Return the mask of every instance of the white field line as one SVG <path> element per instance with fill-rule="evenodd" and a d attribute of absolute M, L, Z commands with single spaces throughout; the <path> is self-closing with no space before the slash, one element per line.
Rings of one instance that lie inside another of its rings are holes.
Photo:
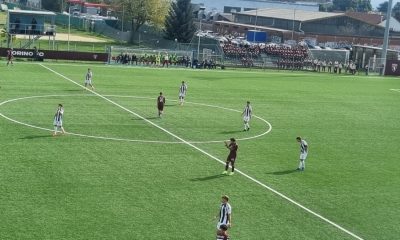
<path fill-rule="evenodd" d="M 400 92 L 400 89 L 389 89 L 392 91 Z"/>
<path fill-rule="evenodd" d="M 184 142 L 178 141 L 163 141 L 151 140 L 131 139 L 123 138 L 109 137 L 89 135 L 79 133 L 67 132 L 67 134 L 75 136 L 97 139 L 118 141 L 135 142 L 149 143 L 168 144 L 184 144 Z M 1 106 L 8 103 L 17 101 L 36 98 L 57 97 L 69 97 L 73 96 L 88 97 L 97 97 L 94 95 L 44 95 L 42 96 L 32 96 L 10 99 L 0 103 L 0 107 Z M 237 141 L 251 140 L 265 135 L 269 133 L 272 129 L 272 125 L 266 120 L 253 114 L 253 117 L 257 118 L 262 121 L 268 125 L 268 129 L 260 134 L 254 136 L 243 138 L 238 138 Z M 12 122 L 25 126 L 37 129 L 48 131 L 54 131 L 53 129 L 45 128 L 22 122 L 11 118 L 1 113 L 0 112 L 0 116 Z M 240 113 L 241 111 L 214 105 L 202 104 L 203 103 L 185 102 L 190 104 L 210 107 L 217 108 L 230 111 L 238 112 Z M 153 98 L 140 96 L 130 96 L 108 95 L 102 95 L 105 97 L 135 98 L 140 99 L 146 99 L 153 100 Z M 213 143 L 221 143 L 227 140 L 210 140 L 208 141 L 189 141 L 187 142 L 199 144 L 202 143 L 206 144 Z M 171 101 L 178 102 L 178 100 L 168 100 Z"/>
<path fill-rule="evenodd" d="M 355 239 L 364 240 L 357 235 L 326 218 L 304 206 L 283 194 L 252 177 L 243 172 L 238 169 L 234 170 L 246 178 L 256 183 L 266 189 L 272 192 L 286 200 L 302 209 L 320 219 L 355 238 Z M 200 148 L 187 141 L 171 132 L 167 130 L 147 119 L 132 111 L 109 99 L 89 89 L 88 90 L 97 96 L 134 115 L 142 119 L 147 122 L 151 125 L 155 127 L 195 149 L 214 160 L 224 165 L 225 165 L 225 162 L 221 160 Z M 67 80 L 76 85 L 84 89 L 84 87 L 71 79 L 41 64 L 39 65 L 44 68 Z"/>

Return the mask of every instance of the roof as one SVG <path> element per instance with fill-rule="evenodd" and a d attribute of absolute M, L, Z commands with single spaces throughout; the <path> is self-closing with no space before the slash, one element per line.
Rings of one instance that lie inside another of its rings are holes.
<path fill-rule="evenodd" d="M 352 12 L 346 12 L 345 16 L 346 15 L 352 18 L 368 23 L 374 25 L 376 25 L 382 22 L 383 18 L 383 17 L 381 14 L 373 13 Z"/>
<path fill-rule="evenodd" d="M 390 24 L 389 29 L 393 31 L 399 32 L 400 30 L 400 22 L 396 19 L 393 17 L 391 17 L 390 20 Z M 385 27 L 386 27 L 386 20 L 382 21 L 384 22 L 379 23 L 380 26 Z"/>
<path fill-rule="evenodd" d="M 234 13 L 236 15 L 246 15 L 262 17 L 276 18 L 280 19 L 300 21 L 302 22 L 320 19 L 334 17 L 339 16 L 343 16 L 346 14 L 342 13 L 319 12 L 301 10 L 297 9 L 281 9 L 267 8 L 265 9 L 260 9 L 242 12 Z"/>
<path fill-rule="evenodd" d="M 8 10 L 9 13 L 28 14 L 26 15 L 42 15 L 51 16 L 55 16 L 57 15 L 53 12 L 47 11 L 38 11 L 22 10 Z"/>
<path fill-rule="evenodd" d="M 71 4 L 77 4 L 87 7 L 95 7 L 106 8 L 110 7 L 109 5 L 100 3 L 92 3 L 86 2 L 82 0 L 68 0 L 67 2 Z"/>
<path fill-rule="evenodd" d="M 381 47 L 377 47 L 365 45 L 356 45 L 358 44 L 352 46 L 353 48 L 355 47 L 369 49 L 381 50 L 382 52 L 382 48 Z M 393 49 L 389 49 L 389 48 L 386 50 L 396 52 L 400 52 L 400 51 Z"/>
<path fill-rule="evenodd" d="M 239 26 L 246 27 L 252 30 L 255 28 L 257 29 L 255 30 L 266 30 L 280 32 L 284 33 L 285 32 L 292 32 L 291 30 L 281 29 L 269 27 L 260 26 L 256 26 L 249 24 L 243 24 L 234 22 L 222 21 L 216 21 L 213 23 L 217 23 L 222 25 L 226 25 Z"/>

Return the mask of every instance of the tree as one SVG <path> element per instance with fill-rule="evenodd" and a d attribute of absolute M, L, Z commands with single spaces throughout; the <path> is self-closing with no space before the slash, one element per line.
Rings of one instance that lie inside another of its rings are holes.
<path fill-rule="evenodd" d="M 116 0 L 117 5 L 115 6 L 118 10 L 120 16 L 122 17 L 130 23 L 132 32 L 130 41 L 131 43 L 135 42 L 137 30 L 146 23 L 147 23 L 156 27 L 161 28 L 164 22 L 167 12 L 169 8 L 170 4 L 169 0 Z"/>
<path fill-rule="evenodd" d="M 378 5 L 377 9 L 379 12 L 383 12 L 386 13 L 388 8 L 388 1 L 386 1 L 384 2 L 379 4 L 379 7 Z"/>
<path fill-rule="evenodd" d="M 61 11 L 62 3 L 63 0 L 42 0 L 42 8 L 50 11 L 59 12 Z"/>
<path fill-rule="evenodd" d="M 396 20 L 400 21 L 400 2 L 397 2 L 392 8 L 392 18 L 393 16 Z M 386 1 L 382 3 L 377 7 L 378 11 L 386 13 L 388 8 L 388 1 Z"/>
<path fill-rule="evenodd" d="M 165 31 L 164 31 L 166 39 L 174 40 L 176 39 L 180 42 L 190 42 L 195 32 L 195 27 L 193 23 L 193 11 L 191 3 L 191 0 L 178 0 L 172 3 L 169 13 L 165 21 Z"/>
<path fill-rule="evenodd" d="M 397 2 L 392 9 L 392 15 L 396 20 L 400 21 L 400 2 Z"/>
<path fill-rule="evenodd" d="M 371 1 L 369 0 L 333 0 L 333 6 L 332 10 L 335 11 L 347 11 L 366 12 L 371 11 L 372 9 Z"/>

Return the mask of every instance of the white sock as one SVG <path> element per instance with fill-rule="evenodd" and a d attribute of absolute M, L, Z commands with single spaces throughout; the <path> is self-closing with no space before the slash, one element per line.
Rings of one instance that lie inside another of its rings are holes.
<path fill-rule="evenodd" d="M 247 128 L 250 128 L 250 126 L 248 122 L 247 124 Z"/>
<path fill-rule="evenodd" d="M 244 127 L 245 131 L 247 128 L 247 124 L 245 122 Z"/>
<path fill-rule="evenodd" d="M 299 166 L 298 168 L 301 169 L 303 165 L 303 161 L 301 160 L 300 159 Z"/>

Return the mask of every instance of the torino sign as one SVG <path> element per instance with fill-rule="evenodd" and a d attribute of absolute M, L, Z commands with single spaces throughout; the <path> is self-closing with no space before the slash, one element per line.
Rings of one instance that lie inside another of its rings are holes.
<path fill-rule="evenodd" d="M 108 62 L 108 54 L 106 53 L 81 52 L 61 51 L 45 50 L 25 49 L 13 49 L 12 51 L 14 58 L 34 58 L 38 60 L 53 59 L 61 60 L 84 61 Z M 0 56 L 6 57 L 9 50 L 8 48 L 0 48 Z"/>
<path fill-rule="evenodd" d="M 12 52 L 14 57 L 34 57 L 35 55 L 35 51 L 33 50 L 13 50 Z M 45 53 L 41 51 L 37 51 L 37 55 L 35 56 L 40 57 L 44 57 L 45 55 Z"/>

